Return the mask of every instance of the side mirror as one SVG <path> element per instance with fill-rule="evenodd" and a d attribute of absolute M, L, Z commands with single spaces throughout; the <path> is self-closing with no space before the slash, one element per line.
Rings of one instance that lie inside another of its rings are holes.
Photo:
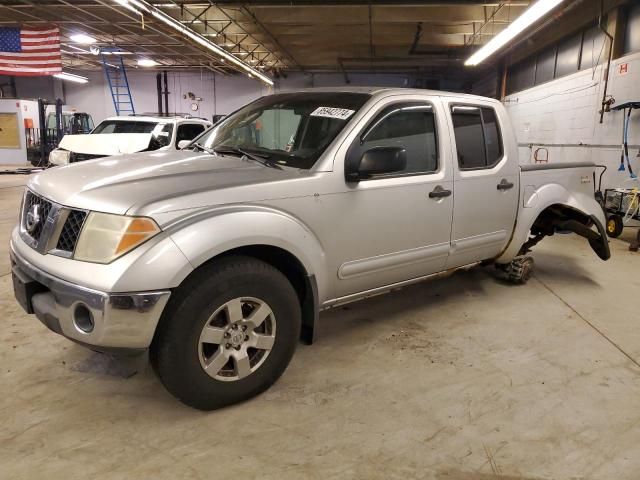
<path fill-rule="evenodd" d="M 375 147 L 364 152 L 360 158 L 348 158 L 345 167 L 345 176 L 347 180 L 352 182 L 364 179 L 369 178 L 373 175 L 392 173 L 405 170 L 407 161 L 405 148 L 389 146 L 391 147 Z"/>
<path fill-rule="evenodd" d="M 192 141 L 190 140 L 180 140 L 178 143 L 178 149 L 183 149 L 189 145 L 190 145 Z"/>

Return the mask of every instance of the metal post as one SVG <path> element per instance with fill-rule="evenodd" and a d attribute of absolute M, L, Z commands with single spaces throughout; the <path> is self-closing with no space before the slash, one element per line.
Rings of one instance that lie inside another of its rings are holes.
<path fill-rule="evenodd" d="M 165 114 L 167 114 L 168 116 L 169 111 L 168 96 L 169 94 L 168 87 L 167 70 L 163 71 L 164 94 L 165 106 Z"/>
<path fill-rule="evenodd" d="M 56 146 L 61 140 L 64 134 L 63 130 L 62 113 L 62 100 L 57 98 L 55 105 L 56 130 L 56 140 L 57 138 Z"/>
<path fill-rule="evenodd" d="M 156 77 L 157 87 L 158 115 L 162 115 L 163 111 L 162 92 L 161 77 L 161 73 L 157 73 Z"/>
<path fill-rule="evenodd" d="M 42 98 L 38 98 L 38 111 L 40 127 L 40 159 L 39 166 L 44 166 L 46 163 L 46 150 L 47 134 L 45 113 L 46 103 Z"/>

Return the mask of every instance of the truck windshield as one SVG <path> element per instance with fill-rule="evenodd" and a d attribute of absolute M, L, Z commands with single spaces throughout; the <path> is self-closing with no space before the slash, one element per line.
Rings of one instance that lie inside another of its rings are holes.
<path fill-rule="evenodd" d="M 332 92 L 300 92 L 266 96 L 242 108 L 199 137 L 194 144 L 209 151 L 227 154 L 253 154 L 276 164 L 309 170 L 324 151 L 353 116 L 369 99 L 371 95 L 360 93 Z"/>
<path fill-rule="evenodd" d="M 91 134 L 131 133 L 151 133 L 159 122 L 138 121 L 118 120 L 105 120 L 98 125 Z"/>

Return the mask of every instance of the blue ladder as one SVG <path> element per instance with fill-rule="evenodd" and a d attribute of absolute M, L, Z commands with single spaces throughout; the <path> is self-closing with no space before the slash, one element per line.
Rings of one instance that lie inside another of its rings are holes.
<path fill-rule="evenodd" d="M 123 60 L 120 55 L 109 55 L 108 58 L 103 54 L 101 54 L 102 62 L 110 90 L 115 110 L 117 115 L 134 115 L 135 111 Z"/>

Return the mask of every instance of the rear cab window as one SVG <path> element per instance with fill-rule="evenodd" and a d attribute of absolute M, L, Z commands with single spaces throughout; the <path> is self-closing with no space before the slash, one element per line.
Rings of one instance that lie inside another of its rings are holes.
<path fill-rule="evenodd" d="M 488 169 L 496 165 L 503 156 L 503 147 L 501 135 L 495 110 L 491 107 L 470 105 L 451 105 L 451 113 L 459 165 L 460 170 Z"/>

